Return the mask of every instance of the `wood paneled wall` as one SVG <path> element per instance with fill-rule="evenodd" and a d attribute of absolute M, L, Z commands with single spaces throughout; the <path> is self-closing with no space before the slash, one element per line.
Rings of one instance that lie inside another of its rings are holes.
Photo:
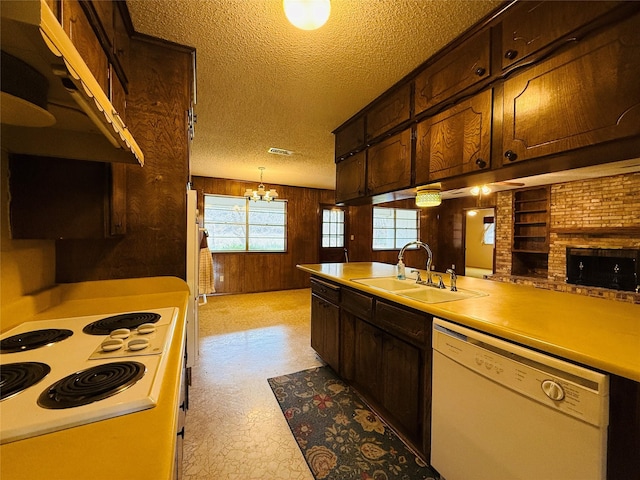
<path fill-rule="evenodd" d="M 318 263 L 319 253 L 319 228 L 318 217 L 320 204 L 335 204 L 335 191 L 269 184 L 269 188 L 276 188 L 280 199 L 288 200 L 287 211 L 287 222 L 288 236 L 287 253 L 213 253 L 214 277 L 216 293 L 244 293 L 309 287 L 309 275 L 296 268 L 297 264 L 305 263 L 309 264 Z M 204 213 L 204 194 L 214 194 L 242 196 L 247 188 L 255 188 L 257 183 L 225 179 L 193 176 L 192 180 L 194 189 L 198 192 L 198 209 Z"/>
<path fill-rule="evenodd" d="M 127 100 L 127 123 L 145 155 L 145 166 L 126 165 L 127 186 L 126 191 L 127 232 L 122 238 L 99 240 L 64 240 L 56 242 L 56 281 L 62 283 L 105 279 L 171 275 L 186 278 L 186 187 L 188 176 L 187 112 L 190 106 L 191 89 L 191 51 L 135 38 L 131 43 L 130 91 Z"/>

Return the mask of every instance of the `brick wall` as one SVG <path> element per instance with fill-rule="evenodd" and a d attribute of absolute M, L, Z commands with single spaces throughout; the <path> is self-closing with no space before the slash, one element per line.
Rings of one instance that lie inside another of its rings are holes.
<path fill-rule="evenodd" d="M 510 190 L 505 192 L 498 192 L 496 196 L 496 241 L 495 250 L 495 273 L 501 275 L 511 275 L 512 256 L 511 252 L 513 228 L 513 194 Z"/>
<path fill-rule="evenodd" d="M 566 273 L 566 247 L 604 248 L 627 248 L 640 249 L 640 237 L 636 230 L 629 232 L 625 228 L 633 227 L 640 228 L 640 173 L 627 174 L 551 185 L 550 238 L 549 265 L 548 276 L 546 280 L 511 277 L 511 243 L 513 215 L 512 207 L 513 191 L 501 192 L 497 193 L 496 258 L 496 280 L 533 284 L 540 287 L 636 302 L 640 304 L 640 295 L 616 292 L 604 289 L 572 286 L 565 283 Z M 583 232 L 577 232 L 581 229 L 590 229 Z"/>
<path fill-rule="evenodd" d="M 564 281 L 566 274 L 566 247 L 613 248 L 640 248 L 640 237 L 617 232 L 624 232 L 623 227 L 640 227 L 640 174 L 629 174 L 553 185 L 551 189 L 551 202 L 549 270 L 549 280 Z M 556 233 L 553 231 L 563 228 L 606 228 L 609 232 L 598 234 Z"/>

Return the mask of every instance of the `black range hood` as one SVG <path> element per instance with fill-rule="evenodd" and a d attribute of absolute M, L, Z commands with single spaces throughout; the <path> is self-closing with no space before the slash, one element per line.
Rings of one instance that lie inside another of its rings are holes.
<path fill-rule="evenodd" d="M 46 94 L 46 109 L 41 105 L 33 104 L 53 117 L 56 121 L 48 126 L 30 126 L 16 125 L 14 121 L 2 122 L 2 147 L 10 153 L 98 161 L 131 163 L 143 165 L 144 155 L 126 126 L 58 21 L 44 0 L 15 1 L 1 0 L 0 5 L 2 18 L 1 31 L 1 47 L 4 54 L 27 65 L 43 76 L 48 87 Z M 14 92 L 3 92 L 3 100 L 9 97 L 15 97 Z M 34 114 L 27 105 L 24 115 Z M 11 68 L 12 62 L 7 65 L 3 61 L 2 69 Z"/>

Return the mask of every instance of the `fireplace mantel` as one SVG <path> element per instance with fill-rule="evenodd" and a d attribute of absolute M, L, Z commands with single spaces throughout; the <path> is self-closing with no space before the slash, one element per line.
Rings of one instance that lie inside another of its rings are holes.
<path fill-rule="evenodd" d="M 579 227 L 574 226 L 570 227 L 552 227 L 549 232 L 561 235 L 580 235 L 603 236 L 633 236 L 637 235 L 640 236 L 640 226 L 610 227 Z"/>

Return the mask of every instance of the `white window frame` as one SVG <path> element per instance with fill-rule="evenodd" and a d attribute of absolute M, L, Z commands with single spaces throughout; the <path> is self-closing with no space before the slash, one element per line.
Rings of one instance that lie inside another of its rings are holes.
<path fill-rule="evenodd" d="M 414 209 L 389 208 L 381 207 L 373 207 L 373 223 L 372 248 L 374 251 L 393 250 L 399 250 L 405 245 L 410 242 L 419 240 L 420 232 L 420 209 Z M 408 218 L 404 218 L 410 211 L 415 217 L 415 227 L 407 228 Z M 382 218 L 386 216 L 386 222 L 391 224 L 387 226 L 381 226 L 380 223 L 385 223 Z M 411 230 L 415 235 L 407 235 Z M 387 240 L 386 244 L 382 244 L 385 238 Z M 376 215 L 377 213 L 382 215 Z"/>
<path fill-rule="evenodd" d="M 340 209 L 322 208 L 321 243 L 322 248 L 345 248 L 345 214 L 344 210 Z"/>
<path fill-rule="evenodd" d="M 208 233 L 208 247 L 212 253 L 251 253 L 255 252 L 268 253 L 286 253 L 288 232 L 287 223 L 287 200 L 273 200 L 269 202 L 260 201 L 255 202 L 244 197 L 213 194 L 204 194 L 204 227 Z M 282 221 L 269 223 L 257 221 L 266 218 L 258 213 L 262 207 L 268 207 L 277 205 L 282 207 Z M 269 236 L 251 235 L 257 230 L 264 232 L 276 232 L 282 228 L 282 238 L 278 235 L 272 236 L 280 244 L 275 248 L 264 248 L 265 240 Z M 235 240 L 236 248 L 225 248 L 220 246 L 225 238 L 227 242 Z M 206 200 L 222 199 L 217 209 Z M 218 219 L 226 217 L 225 221 L 216 221 L 216 215 L 210 210 L 218 210 Z M 233 218 L 233 211 L 237 212 L 237 217 Z"/>

